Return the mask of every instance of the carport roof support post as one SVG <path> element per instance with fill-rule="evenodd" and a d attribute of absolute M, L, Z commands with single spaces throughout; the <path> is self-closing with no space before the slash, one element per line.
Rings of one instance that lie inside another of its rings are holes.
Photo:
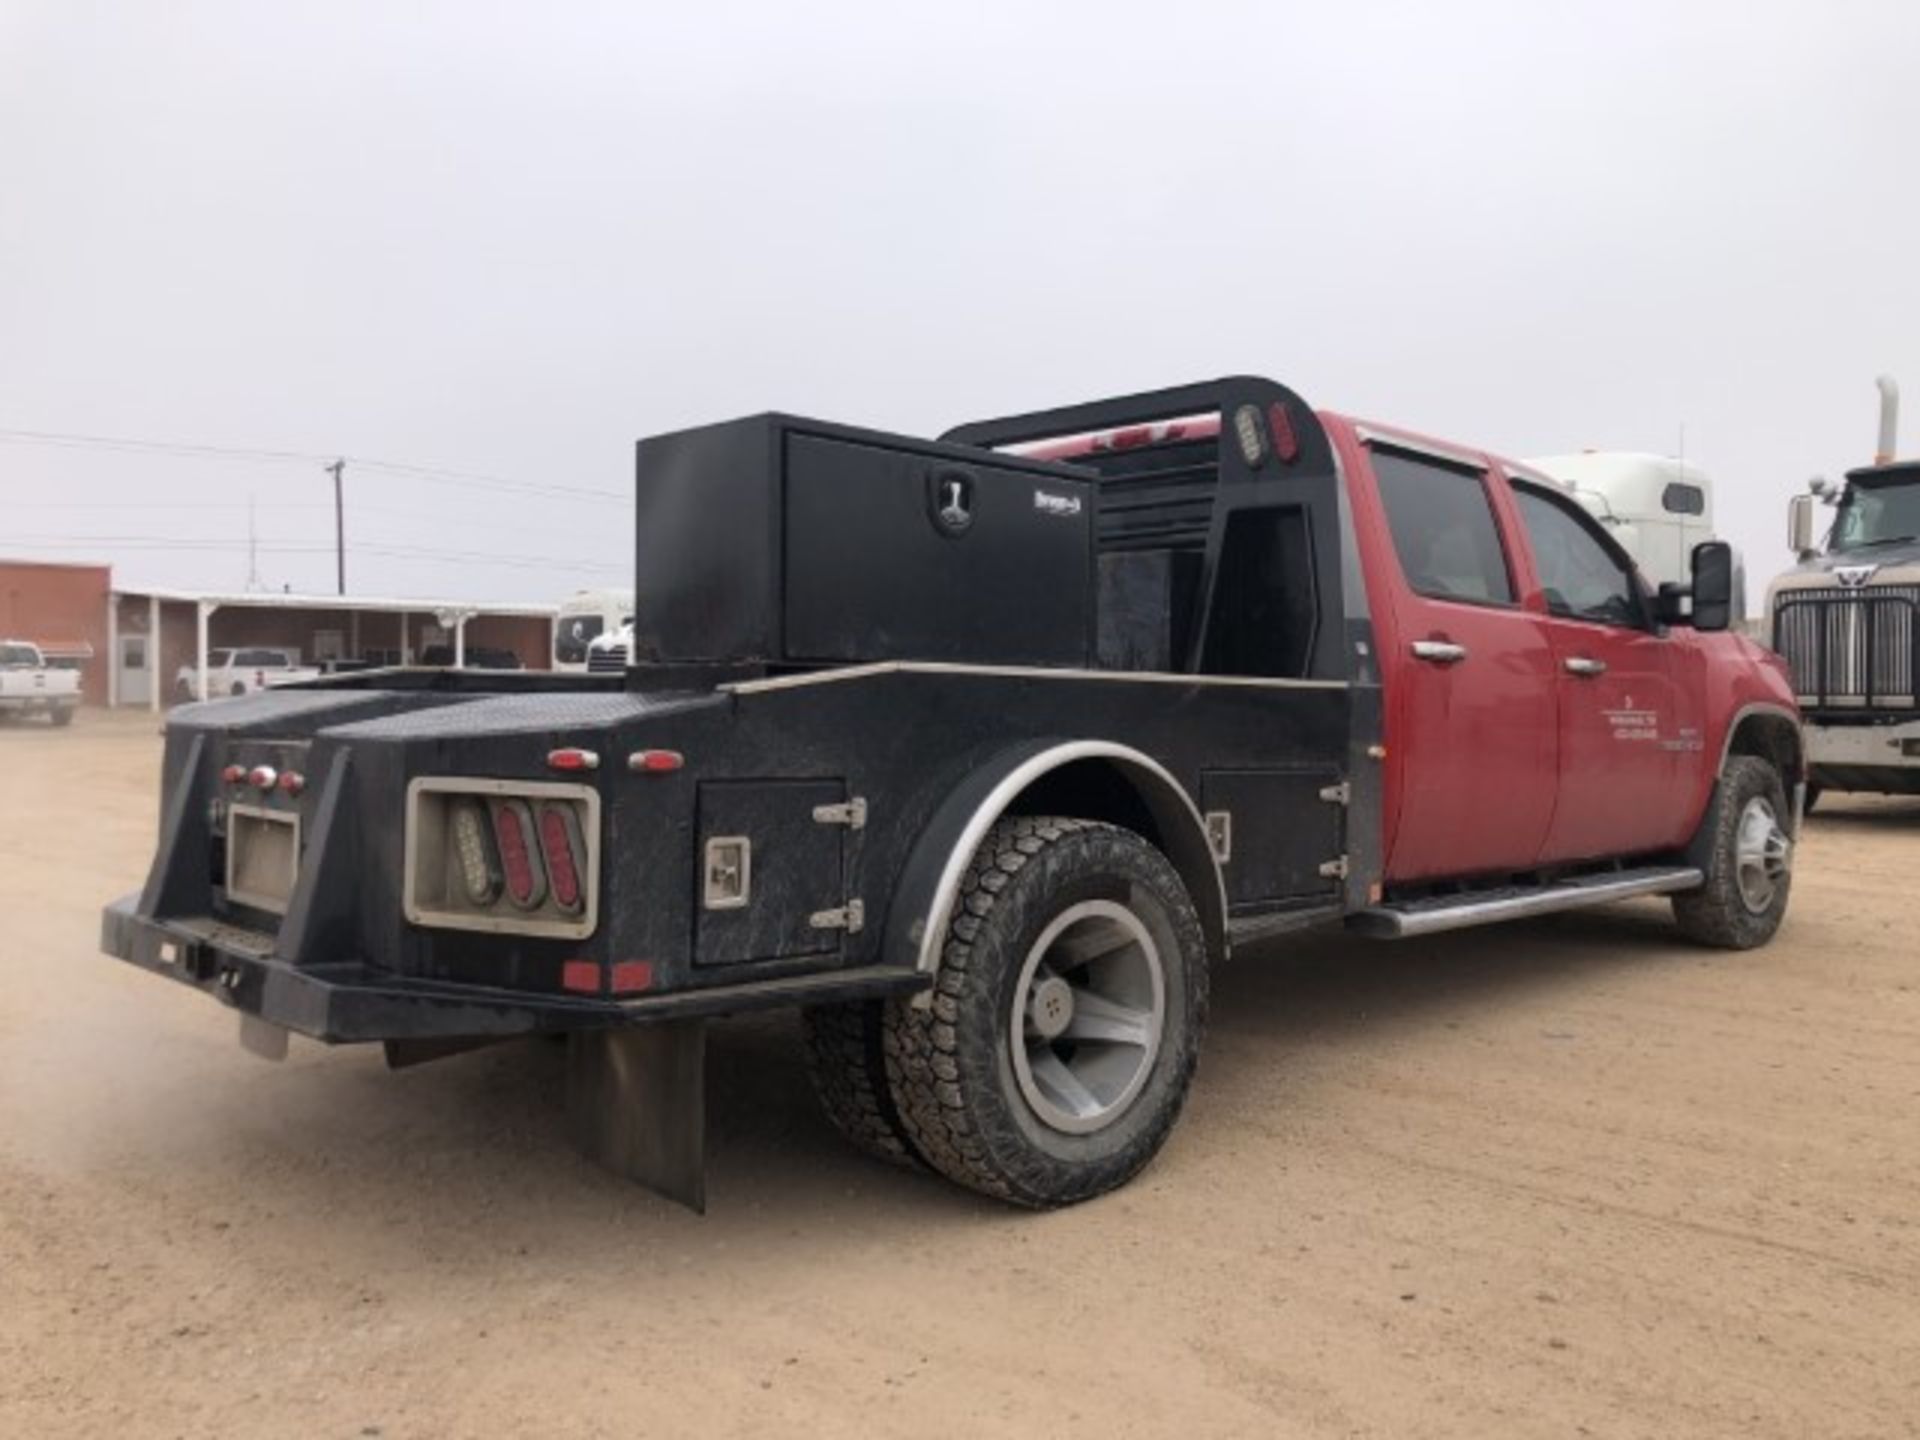
<path fill-rule="evenodd" d="M 197 603 L 197 633 L 196 638 L 197 650 L 198 700 L 209 699 L 209 618 L 218 607 L 215 603 L 203 600 Z"/>
<path fill-rule="evenodd" d="M 151 713 L 160 714 L 163 708 L 163 678 L 159 669 L 164 652 L 161 635 L 162 604 L 159 596 L 155 594 L 148 597 L 149 613 L 149 704 Z"/>

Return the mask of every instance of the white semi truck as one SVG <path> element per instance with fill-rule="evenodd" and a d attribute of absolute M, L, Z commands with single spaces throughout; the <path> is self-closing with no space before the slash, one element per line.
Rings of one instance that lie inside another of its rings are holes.
<path fill-rule="evenodd" d="M 1840 484 L 1819 480 L 1789 503 L 1789 544 L 1800 563 L 1774 581 L 1767 598 L 1772 645 L 1789 661 L 1806 722 L 1810 804 L 1824 790 L 1920 795 L 1920 460 L 1897 459 L 1898 389 L 1891 377 L 1881 376 L 1879 437 L 1872 464 L 1848 472 Z"/>
<path fill-rule="evenodd" d="M 596 641 L 631 624 L 634 608 L 634 595 L 631 589 L 581 590 L 562 603 L 554 625 L 552 668 L 558 671 L 584 671 L 590 668 L 590 650 Z"/>
<path fill-rule="evenodd" d="M 1689 579 L 1693 547 L 1714 537 L 1712 480 L 1700 469 L 1672 457 L 1643 453 L 1592 451 L 1533 459 L 1529 464 L 1569 489 L 1575 499 L 1606 526 L 1615 539 L 1637 561 L 1645 578 L 1656 587 L 1664 583 L 1685 584 Z"/>

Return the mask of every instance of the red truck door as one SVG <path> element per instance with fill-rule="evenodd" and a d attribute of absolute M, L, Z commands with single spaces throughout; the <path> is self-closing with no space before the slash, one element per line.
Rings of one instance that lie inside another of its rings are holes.
<path fill-rule="evenodd" d="M 1658 631 L 1632 563 L 1582 506 L 1546 486 L 1515 479 L 1511 488 L 1531 555 L 1554 657 L 1561 743 L 1558 805 L 1540 859 L 1549 862 L 1629 855 L 1674 847 L 1684 841 L 1696 787 L 1686 782 L 1699 739 L 1697 718 L 1683 711 L 1670 640 Z"/>
<path fill-rule="evenodd" d="M 1376 630 L 1387 687 L 1386 879 L 1396 881 L 1525 870 L 1535 863 L 1553 814 L 1557 761 L 1553 657 L 1542 616 L 1521 606 L 1521 577 L 1503 540 L 1485 461 L 1369 432 L 1349 432 L 1365 444 L 1350 445 L 1355 523 L 1366 553 Z"/>

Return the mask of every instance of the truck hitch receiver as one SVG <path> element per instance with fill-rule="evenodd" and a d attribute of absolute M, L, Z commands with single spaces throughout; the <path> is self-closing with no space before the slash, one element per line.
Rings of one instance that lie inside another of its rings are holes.
<path fill-rule="evenodd" d="M 697 1212 L 705 1214 L 704 1133 L 705 1020 L 687 1019 L 614 1030 L 576 1031 L 568 1036 L 566 1103 L 569 1129 L 576 1146 L 591 1160 Z"/>

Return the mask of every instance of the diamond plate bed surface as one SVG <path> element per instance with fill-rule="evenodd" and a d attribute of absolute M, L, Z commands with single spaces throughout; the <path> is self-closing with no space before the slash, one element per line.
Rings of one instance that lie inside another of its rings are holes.
<path fill-rule="evenodd" d="M 571 694 L 537 693 L 481 697 L 329 727 L 326 732 L 332 739 L 405 740 L 443 736 L 541 732 L 555 730 L 617 726 L 644 718 L 726 701 L 714 692 L 671 692 L 654 694 Z"/>

